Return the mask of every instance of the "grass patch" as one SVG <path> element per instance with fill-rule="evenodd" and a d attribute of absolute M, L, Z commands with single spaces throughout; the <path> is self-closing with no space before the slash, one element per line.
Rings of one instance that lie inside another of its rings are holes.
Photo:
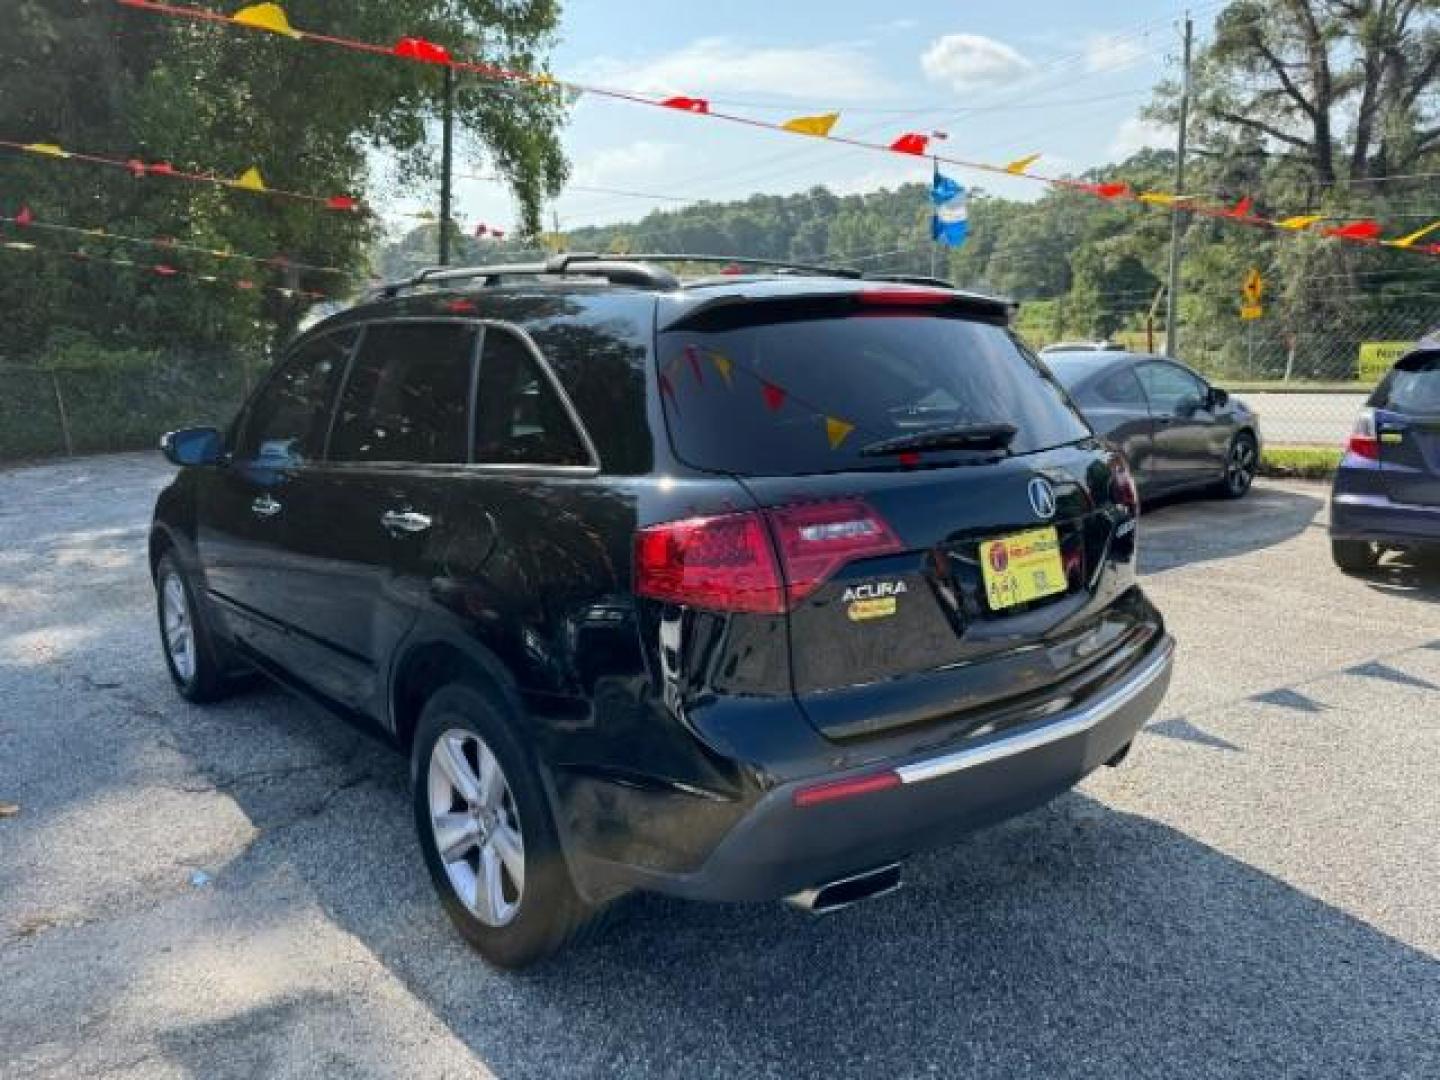
<path fill-rule="evenodd" d="M 1333 476 L 1343 455 L 1343 450 L 1335 447 L 1283 446 L 1266 446 L 1263 451 L 1260 466 L 1260 475 L 1280 478 L 1327 479 Z"/>
<path fill-rule="evenodd" d="M 1218 378 L 1214 383 L 1233 393 L 1307 393 L 1334 394 L 1358 394 L 1369 395 L 1375 388 L 1375 382 L 1347 381 L 1309 381 L 1257 380 L 1230 382 Z"/>

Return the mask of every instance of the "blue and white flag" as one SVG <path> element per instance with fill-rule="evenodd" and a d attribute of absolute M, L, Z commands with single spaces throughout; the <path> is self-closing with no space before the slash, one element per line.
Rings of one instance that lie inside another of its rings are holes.
<path fill-rule="evenodd" d="M 957 247 L 964 243 L 968 235 L 968 221 L 967 192 L 964 187 L 952 179 L 941 174 L 937 170 L 934 175 L 931 198 L 935 208 L 932 217 L 932 237 L 937 241 L 948 246 Z"/>

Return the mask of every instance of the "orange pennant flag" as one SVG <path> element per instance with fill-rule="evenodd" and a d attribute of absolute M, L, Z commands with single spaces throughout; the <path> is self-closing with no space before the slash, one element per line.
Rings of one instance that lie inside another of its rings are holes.
<path fill-rule="evenodd" d="M 1289 230 L 1303 230 L 1323 219 L 1324 215 L 1300 215 L 1292 216 L 1276 222 L 1276 226 Z"/>
<path fill-rule="evenodd" d="M 831 449 L 836 451 L 854 429 L 854 425 L 834 417 L 826 417 L 826 428 L 828 441 Z"/>
<path fill-rule="evenodd" d="M 243 189 L 259 192 L 263 192 L 267 190 L 262 176 L 257 167 L 248 168 L 239 178 L 232 182 L 232 186 Z"/>
<path fill-rule="evenodd" d="M 1040 153 L 1035 153 L 1010 162 L 1004 166 L 1005 172 L 1016 175 L 1024 175 L 1030 166 L 1042 156 Z"/>
<path fill-rule="evenodd" d="M 267 2 L 249 5 L 231 15 L 232 22 L 297 39 L 304 36 L 292 27 L 284 10 L 279 4 Z"/>
<path fill-rule="evenodd" d="M 796 117 L 783 123 L 782 126 L 785 130 L 817 137 L 826 137 L 838 121 L 840 114 L 835 112 L 820 115 Z"/>
<path fill-rule="evenodd" d="M 728 387 L 731 383 L 733 362 L 728 356 L 720 352 L 712 350 L 709 354 L 711 359 Z"/>
<path fill-rule="evenodd" d="M 31 143 L 23 147 L 27 152 L 62 158 L 67 158 L 71 155 L 59 146 L 51 143 Z"/>
<path fill-rule="evenodd" d="M 1404 237 L 1391 241 L 1385 242 L 1390 246 L 1405 248 L 1409 248 L 1424 237 L 1440 228 L 1440 221 L 1436 221 Z"/>

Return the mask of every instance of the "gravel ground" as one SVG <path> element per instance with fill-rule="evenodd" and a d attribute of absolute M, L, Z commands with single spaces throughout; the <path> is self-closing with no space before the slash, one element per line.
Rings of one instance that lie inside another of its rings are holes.
<path fill-rule="evenodd" d="M 1268 482 L 1243 503 L 1186 502 L 1155 509 L 1142 526 L 1149 589 L 1169 617 L 1182 651 L 1172 694 L 1125 766 L 1099 774 L 1049 807 L 911 863 L 902 893 L 821 921 L 780 906 L 706 906 L 647 896 L 629 900 L 601 940 L 523 978 L 492 973 L 457 940 L 434 901 L 411 833 L 402 761 L 382 747 L 268 689 L 204 710 L 182 704 L 169 687 L 158 652 L 143 554 L 151 503 L 168 470 L 152 456 L 130 455 L 0 471 L 0 803 L 19 803 L 19 815 L 0 819 L 0 1077 L 638 1076 L 1297 1077 L 1437 1077 L 1440 1064 L 1440 569 L 1394 563 L 1371 580 L 1344 578 L 1327 561 L 1322 487 Z"/>

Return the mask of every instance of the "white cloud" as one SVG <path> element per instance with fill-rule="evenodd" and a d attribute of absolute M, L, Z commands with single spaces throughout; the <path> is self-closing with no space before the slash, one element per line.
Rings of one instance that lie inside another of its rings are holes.
<path fill-rule="evenodd" d="M 1175 132 L 1171 127 L 1137 116 L 1132 116 L 1121 123 L 1111 143 L 1110 152 L 1114 159 L 1123 160 L 1145 148 L 1168 149 L 1175 145 Z"/>
<path fill-rule="evenodd" d="M 888 97 L 894 92 L 869 55 L 854 44 L 826 44 L 803 48 L 749 47 L 727 38 L 713 37 L 695 41 L 674 52 L 637 62 L 602 56 L 580 66 L 579 79 L 644 94 L 667 95 L 707 93 L 759 93 L 837 102 L 871 100 Z"/>
<path fill-rule="evenodd" d="M 948 84 L 958 92 L 1009 82 L 1022 77 L 1031 71 L 1033 64 L 1014 49 L 998 40 L 979 35 L 962 33 L 946 35 L 934 41 L 921 57 L 922 69 L 933 82 Z"/>
<path fill-rule="evenodd" d="M 602 186 L 646 179 L 673 163 L 676 144 L 641 139 L 630 143 L 604 149 L 576 161 L 572 176 L 573 182 L 580 185 Z"/>
<path fill-rule="evenodd" d="M 1142 43 L 1134 39 L 1115 35 L 1093 35 L 1087 39 L 1085 46 L 1085 65 L 1087 72 L 1095 73 L 1104 71 L 1119 72 L 1133 67 L 1147 55 Z"/>

